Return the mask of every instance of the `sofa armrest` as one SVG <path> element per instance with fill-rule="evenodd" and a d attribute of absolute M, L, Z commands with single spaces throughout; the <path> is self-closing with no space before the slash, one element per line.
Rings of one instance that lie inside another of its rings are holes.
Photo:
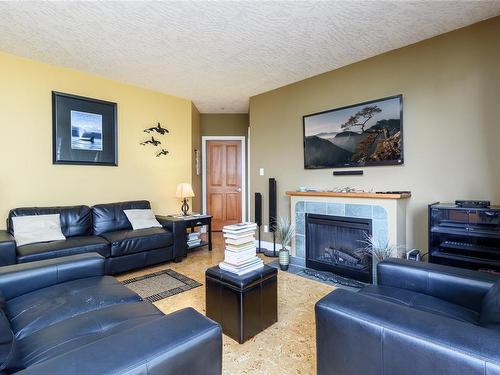
<path fill-rule="evenodd" d="M 222 336 L 220 326 L 191 308 L 187 308 L 138 326 L 120 332 L 58 356 L 52 359 L 32 366 L 18 373 L 23 375 L 38 374 L 64 375 L 69 374 L 91 375 L 98 374 L 130 374 L 169 375 L 185 374 L 196 375 L 220 375 L 222 371 Z"/>
<path fill-rule="evenodd" d="M 88 253 L 70 256 L 7 266 L 0 268 L 0 289 L 6 299 L 10 299 L 23 294 L 46 287 L 60 283 L 77 279 L 104 275 L 104 258 L 100 255 L 96 253 Z"/>
<path fill-rule="evenodd" d="M 500 353 L 498 349 L 500 332 L 442 316 L 345 290 L 337 289 L 316 304 L 317 353 L 318 375 L 333 374 L 353 375 L 362 374 L 404 375 L 417 374 L 438 375 L 465 374 L 500 374 Z"/>
<path fill-rule="evenodd" d="M 166 216 L 157 215 L 156 218 L 163 227 L 173 233 L 174 239 L 174 258 L 178 260 L 182 259 L 183 257 L 187 256 L 186 226 L 185 220 L 172 217 Z"/>
<path fill-rule="evenodd" d="M 443 300 L 466 307 L 475 311 L 480 311 L 481 302 L 483 297 L 499 277 L 487 273 L 430 263 L 392 258 L 379 263 L 377 269 L 379 285 L 394 287 L 413 291 L 436 297 Z"/>
<path fill-rule="evenodd" d="M 0 230 L 0 266 L 12 265 L 16 263 L 16 243 L 14 237 L 10 235 L 9 231 L 4 230 Z"/>

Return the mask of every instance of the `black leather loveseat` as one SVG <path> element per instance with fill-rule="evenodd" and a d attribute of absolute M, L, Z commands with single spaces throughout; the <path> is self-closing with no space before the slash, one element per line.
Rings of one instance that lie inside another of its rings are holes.
<path fill-rule="evenodd" d="M 79 375 L 130 374 L 166 375 L 171 374 L 212 375 L 221 374 L 222 360 L 222 337 L 219 325 L 189 307 L 166 316 L 150 303 L 141 300 L 139 296 L 110 276 L 104 276 L 104 258 L 95 253 L 77 255 L 10 266 L 0 268 L 0 374 Z"/>
<path fill-rule="evenodd" d="M 152 228 L 133 230 L 123 210 L 132 209 L 149 209 L 151 204 L 147 201 L 131 201 L 107 204 L 101 204 L 90 207 L 84 205 L 78 206 L 31 208 L 17 208 L 10 211 L 7 221 L 7 231 L 0 231 L 0 266 L 22 263 L 76 254 L 95 252 L 106 258 L 106 274 L 114 274 L 162 262 L 173 260 L 180 261 L 186 252 L 185 231 L 182 221 L 165 221 L 158 218 L 164 228 Z M 66 240 L 30 244 L 17 247 L 13 235 L 12 216 L 43 215 L 47 214 L 60 214 L 61 228 Z"/>
<path fill-rule="evenodd" d="M 317 367 L 319 375 L 331 374 L 340 375 L 496 375 L 500 374 L 500 283 L 498 277 L 486 273 L 433 264 L 396 259 L 391 259 L 378 264 L 378 286 L 370 285 L 357 292 L 341 289 L 335 290 L 316 304 L 317 344 Z"/>

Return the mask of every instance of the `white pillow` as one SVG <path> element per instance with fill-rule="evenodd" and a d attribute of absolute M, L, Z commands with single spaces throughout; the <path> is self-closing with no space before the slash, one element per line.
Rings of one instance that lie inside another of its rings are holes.
<path fill-rule="evenodd" d="M 153 212 L 151 209 L 131 209 L 129 210 L 124 210 L 124 212 L 131 224 L 134 231 L 135 230 L 156 227 L 162 227 L 162 225 L 157 221 Z"/>
<path fill-rule="evenodd" d="M 60 219 L 60 214 L 52 214 L 48 215 L 38 215 L 26 216 L 12 217 L 14 234 L 15 239 L 17 246 L 21 246 L 34 243 L 45 242 L 60 240 L 64 240 L 66 239 L 61 230 Z"/>

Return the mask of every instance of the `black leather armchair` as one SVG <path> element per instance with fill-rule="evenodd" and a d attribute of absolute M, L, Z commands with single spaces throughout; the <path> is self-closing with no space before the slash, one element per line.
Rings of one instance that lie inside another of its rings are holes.
<path fill-rule="evenodd" d="M 317 347 L 317 374 L 354 375 L 366 374 L 399 375 L 435 374 L 500 375 L 500 283 L 497 277 L 485 273 L 432 264 L 396 259 L 391 259 L 378 264 L 378 286 L 367 286 L 358 292 L 337 289 L 316 303 Z"/>
<path fill-rule="evenodd" d="M 0 373 L 65 375 L 70 374 L 147 374 L 151 375 L 178 374 L 211 375 L 222 374 L 222 339 L 220 326 L 189 307 L 166 316 L 150 303 L 142 301 L 139 296 L 109 276 L 104 276 L 105 264 L 104 258 L 97 254 L 81 254 L 72 256 L 33 262 L 0 268 Z"/>

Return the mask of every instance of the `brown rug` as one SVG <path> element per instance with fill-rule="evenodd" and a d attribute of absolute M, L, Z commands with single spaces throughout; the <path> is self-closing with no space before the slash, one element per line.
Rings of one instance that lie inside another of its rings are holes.
<path fill-rule="evenodd" d="M 135 292 L 145 300 L 153 302 L 184 292 L 202 285 L 202 284 L 190 278 L 170 269 L 165 270 L 129 279 L 123 280 L 122 283 Z"/>

